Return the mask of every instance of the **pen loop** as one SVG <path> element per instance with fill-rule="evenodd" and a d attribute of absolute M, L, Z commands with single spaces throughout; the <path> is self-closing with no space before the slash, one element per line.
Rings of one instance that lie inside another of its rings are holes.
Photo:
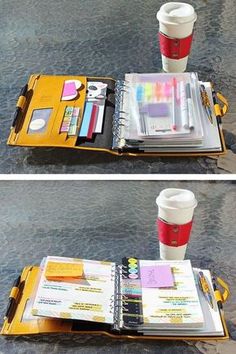
<path fill-rule="evenodd" d="M 220 102 L 223 103 L 223 107 L 220 106 L 221 112 L 221 116 L 224 116 L 227 112 L 229 108 L 229 104 L 228 101 L 221 93 L 217 92 L 216 95 Z"/>
<path fill-rule="evenodd" d="M 19 96 L 16 106 L 17 107 L 21 109 L 22 111 L 24 107 L 26 102 L 26 97 L 21 95 L 22 96 Z"/>
<path fill-rule="evenodd" d="M 230 291 L 228 286 L 221 278 L 217 277 L 216 280 L 219 285 L 224 289 L 224 292 L 220 295 L 222 295 L 222 301 L 223 303 L 227 301 L 227 300 L 230 295 Z"/>
<path fill-rule="evenodd" d="M 19 293 L 19 287 L 15 286 L 13 286 L 13 288 L 11 290 L 9 297 L 15 299 L 16 300 Z"/>

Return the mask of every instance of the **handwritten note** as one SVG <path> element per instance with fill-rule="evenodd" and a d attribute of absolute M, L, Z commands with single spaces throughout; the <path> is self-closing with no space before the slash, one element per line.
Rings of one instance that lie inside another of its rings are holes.
<path fill-rule="evenodd" d="M 174 282 L 173 275 L 171 271 L 171 267 L 168 265 L 158 265 L 156 266 L 147 266 L 141 267 L 140 273 L 141 275 L 141 279 L 142 287 L 147 288 L 155 288 L 168 287 L 172 287 L 174 286 Z"/>
<path fill-rule="evenodd" d="M 46 268 L 45 275 L 46 279 L 51 280 L 62 278 L 72 277 L 73 278 L 82 277 L 83 271 L 83 264 L 81 263 L 77 263 L 55 262 L 49 261 Z"/>

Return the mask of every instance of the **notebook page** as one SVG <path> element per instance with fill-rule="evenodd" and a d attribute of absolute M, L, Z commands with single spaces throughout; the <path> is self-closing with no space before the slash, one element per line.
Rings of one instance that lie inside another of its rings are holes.
<path fill-rule="evenodd" d="M 99 322 L 112 324 L 114 320 L 113 301 L 114 297 L 115 285 L 114 279 L 115 263 L 85 260 L 79 260 L 71 258 L 55 257 L 47 257 L 37 291 L 32 310 L 32 314 L 38 316 L 43 316 L 57 318 L 65 318 Z M 83 276 L 79 279 L 72 279 L 57 281 L 47 280 L 45 276 L 48 261 L 53 262 L 83 263 Z"/>

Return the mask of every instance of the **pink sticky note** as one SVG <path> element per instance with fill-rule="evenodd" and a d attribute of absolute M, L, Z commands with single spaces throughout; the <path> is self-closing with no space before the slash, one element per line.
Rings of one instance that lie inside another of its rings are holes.
<path fill-rule="evenodd" d="M 174 281 L 170 266 L 168 265 L 157 265 L 155 266 L 147 266 L 141 267 L 140 273 L 141 275 L 141 281 L 142 287 L 147 288 L 154 288 L 169 287 L 173 287 L 174 285 Z"/>
<path fill-rule="evenodd" d="M 76 86 L 75 82 L 65 82 L 64 85 L 63 90 L 62 97 L 73 96 L 77 94 Z"/>

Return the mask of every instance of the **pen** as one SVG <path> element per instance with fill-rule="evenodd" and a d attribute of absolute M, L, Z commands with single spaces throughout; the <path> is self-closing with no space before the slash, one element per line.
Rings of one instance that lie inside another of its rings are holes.
<path fill-rule="evenodd" d="M 183 117 L 182 122 L 183 127 L 187 129 L 189 126 L 189 122 L 188 111 L 186 98 L 185 91 L 184 82 L 182 81 L 181 80 L 179 84 L 180 98 L 180 103 L 181 113 L 181 117 Z"/>
<path fill-rule="evenodd" d="M 18 118 L 19 115 L 22 110 L 22 108 L 18 106 L 16 108 L 15 114 L 14 112 L 12 127 L 14 127 Z M 22 88 L 20 92 L 19 97 L 24 96 L 24 98 L 26 94 L 28 89 L 28 84 L 27 84 L 23 87 Z"/>
<path fill-rule="evenodd" d="M 21 276 L 18 276 L 13 283 L 13 284 L 9 297 L 7 309 L 5 314 L 4 319 L 9 319 L 9 316 L 16 302 L 16 299 L 19 291 L 19 287 L 21 279 Z"/>
<path fill-rule="evenodd" d="M 189 127 L 189 128 L 193 129 L 194 128 L 193 117 L 193 103 L 191 93 L 191 88 L 190 83 L 187 83 L 186 86 L 186 95 L 188 111 Z"/>
<path fill-rule="evenodd" d="M 176 78 L 173 78 L 172 83 L 172 129 L 175 130 L 176 130 L 176 88 L 177 84 L 176 82 Z"/>
<path fill-rule="evenodd" d="M 212 113 L 211 110 L 210 101 L 208 96 L 204 85 L 202 83 L 200 86 L 200 90 L 202 101 L 202 103 L 206 111 L 208 118 L 211 123 L 212 125 L 213 123 Z"/>
<path fill-rule="evenodd" d="M 215 90 L 214 89 L 212 85 L 212 94 L 214 106 L 215 113 L 218 124 L 221 124 L 222 123 L 221 116 L 221 110 L 219 105 L 217 101 L 216 94 Z"/>
<path fill-rule="evenodd" d="M 212 308 L 214 307 L 213 305 L 213 301 L 209 286 L 207 280 L 202 271 L 199 271 L 198 275 L 199 283 L 201 289 L 205 297 Z"/>

